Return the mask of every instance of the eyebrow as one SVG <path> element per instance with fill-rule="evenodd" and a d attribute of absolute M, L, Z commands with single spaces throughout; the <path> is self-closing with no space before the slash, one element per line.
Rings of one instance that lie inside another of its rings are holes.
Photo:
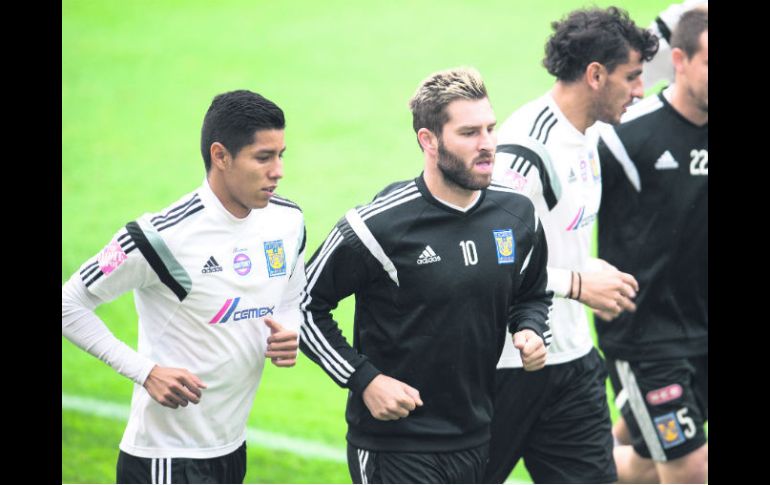
<path fill-rule="evenodd" d="M 270 149 L 265 149 L 259 150 L 255 153 L 260 154 L 266 154 L 283 153 L 286 151 L 286 147 L 283 147 L 278 153 L 276 150 Z"/>
<path fill-rule="evenodd" d="M 457 128 L 457 130 L 474 130 L 485 127 L 490 125 L 494 126 L 497 124 L 497 120 L 493 122 L 488 124 L 472 125 L 463 125 Z"/>

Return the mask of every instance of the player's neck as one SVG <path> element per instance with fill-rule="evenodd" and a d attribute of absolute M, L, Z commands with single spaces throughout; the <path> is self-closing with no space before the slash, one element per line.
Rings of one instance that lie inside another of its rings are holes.
<path fill-rule="evenodd" d="M 207 176 L 208 183 L 211 190 L 227 212 L 239 219 L 244 219 L 250 214 L 251 209 L 242 205 L 230 195 L 221 177 L 219 177 L 214 173 L 209 173 Z"/>
<path fill-rule="evenodd" d="M 578 82 L 570 83 L 566 83 L 559 81 L 552 87 L 551 94 L 554 101 L 563 114 L 572 125 L 581 133 L 585 134 L 587 128 L 594 124 L 596 120 L 591 117 L 590 112 L 591 101 L 582 84 Z"/>
<path fill-rule="evenodd" d="M 681 83 L 675 83 L 672 90 L 670 102 L 673 108 L 685 118 L 697 126 L 702 126 L 708 123 L 708 112 L 703 110 L 698 107 L 697 102 L 688 91 L 686 87 Z"/>

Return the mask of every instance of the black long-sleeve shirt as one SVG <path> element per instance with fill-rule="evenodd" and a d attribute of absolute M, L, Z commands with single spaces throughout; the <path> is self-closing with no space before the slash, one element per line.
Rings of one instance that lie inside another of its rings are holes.
<path fill-rule="evenodd" d="M 360 448 L 385 451 L 450 451 L 470 448 L 487 442 L 493 406 L 494 371 L 507 334 L 529 327 L 550 343 L 548 320 L 552 294 L 546 291 L 547 249 L 543 231 L 529 199 L 495 184 L 482 192 L 475 205 L 463 213 L 433 198 L 421 176 L 411 181 L 396 183 L 386 188 L 369 204 L 348 211 L 313 256 L 307 267 L 308 285 L 303 303 L 304 321 L 301 330 L 301 350 L 323 368 L 339 385 L 350 389 L 346 413 L 349 443 Z M 361 393 L 380 372 L 417 388 L 424 403 L 406 418 L 394 421 L 376 421 L 364 404 Z M 356 294 L 353 346 L 348 344 L 330 313 L 341 299 Z"/>
<path fill-rule="evenodd" d="M 708 124 L 696 126 L 675 110 L 662 93 L 644 100 L 631 107 L 619 126 L 603 130 L 598 150 L 602 166 L 603 190 L 598 225 L 598 255 L 623 271 L 634 275 L 641 287 L 636 299 L 637 310 L 633 313 L 625 312 L 611 322 L 595 321 L 599 344 L 606 356 L 631 361 L 689 357 L 708 354 Z"/>

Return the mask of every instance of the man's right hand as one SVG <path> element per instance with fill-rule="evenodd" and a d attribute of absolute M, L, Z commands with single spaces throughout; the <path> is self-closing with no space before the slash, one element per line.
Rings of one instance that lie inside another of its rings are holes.
<path fill-rule="evenodd" d="M 418 406 L 423 406 L 418 390 L 400 381 L 379 373 L 368 385 L 363 392 L 363 399 L 365 404 L 374 418 L 382 421 L 395 420 L 405 417 Z"/>
<path fill-rule="evenodd" d="M 630 274 L 622 272 L 605 261 L 599 260 L 601 267 L 600 271 L 590 272 L 581 272 L 582 286 L 579 301 L 592 308 L 599 317 L 607 321 L 612 320 L 624 311 L 632 312 L 636 310 L 636 306 L 633 300 L 639 290 L 639 286 L 635 278 Z"/>
<path fill-rule="evenodd" d="M 545 366 L 547 355 L 546 347 L 542 338 L 534 331 L 528 328 L 526 328 L 517 332 L 512 335 L 512 341 L 515 348 L 519 350 L 524 370 L 527 371 L 535 371 L 541 369 Z"/>
<path fill-rule="evenodd" d="M 201 389 L 208 387 L 199 378 L 185 369 L 161 367 L 156 364 L 149 374 L 143 385 L 153 399 L 164 406 L 176 409 L 180 406 L 186 407 L 189 401 L 197 405 L 201 397 Z"/>

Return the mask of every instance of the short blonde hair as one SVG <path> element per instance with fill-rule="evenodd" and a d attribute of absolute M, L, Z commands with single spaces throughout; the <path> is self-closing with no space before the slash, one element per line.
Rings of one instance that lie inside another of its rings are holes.
<path fill-rule="evenodd" d="M 459 99 L 476 100 L 487 98 L 487 91 L 480 74 L 476 69 L 468 67 L 460 67 L 434 73 L 421 82 L 409 103 L 413 116 L 413 127 L 416 134 L 420 128 L 426 128 L 440 138 L 443 126 L 449 118 L 446 108 L 451 102 Z"/>

